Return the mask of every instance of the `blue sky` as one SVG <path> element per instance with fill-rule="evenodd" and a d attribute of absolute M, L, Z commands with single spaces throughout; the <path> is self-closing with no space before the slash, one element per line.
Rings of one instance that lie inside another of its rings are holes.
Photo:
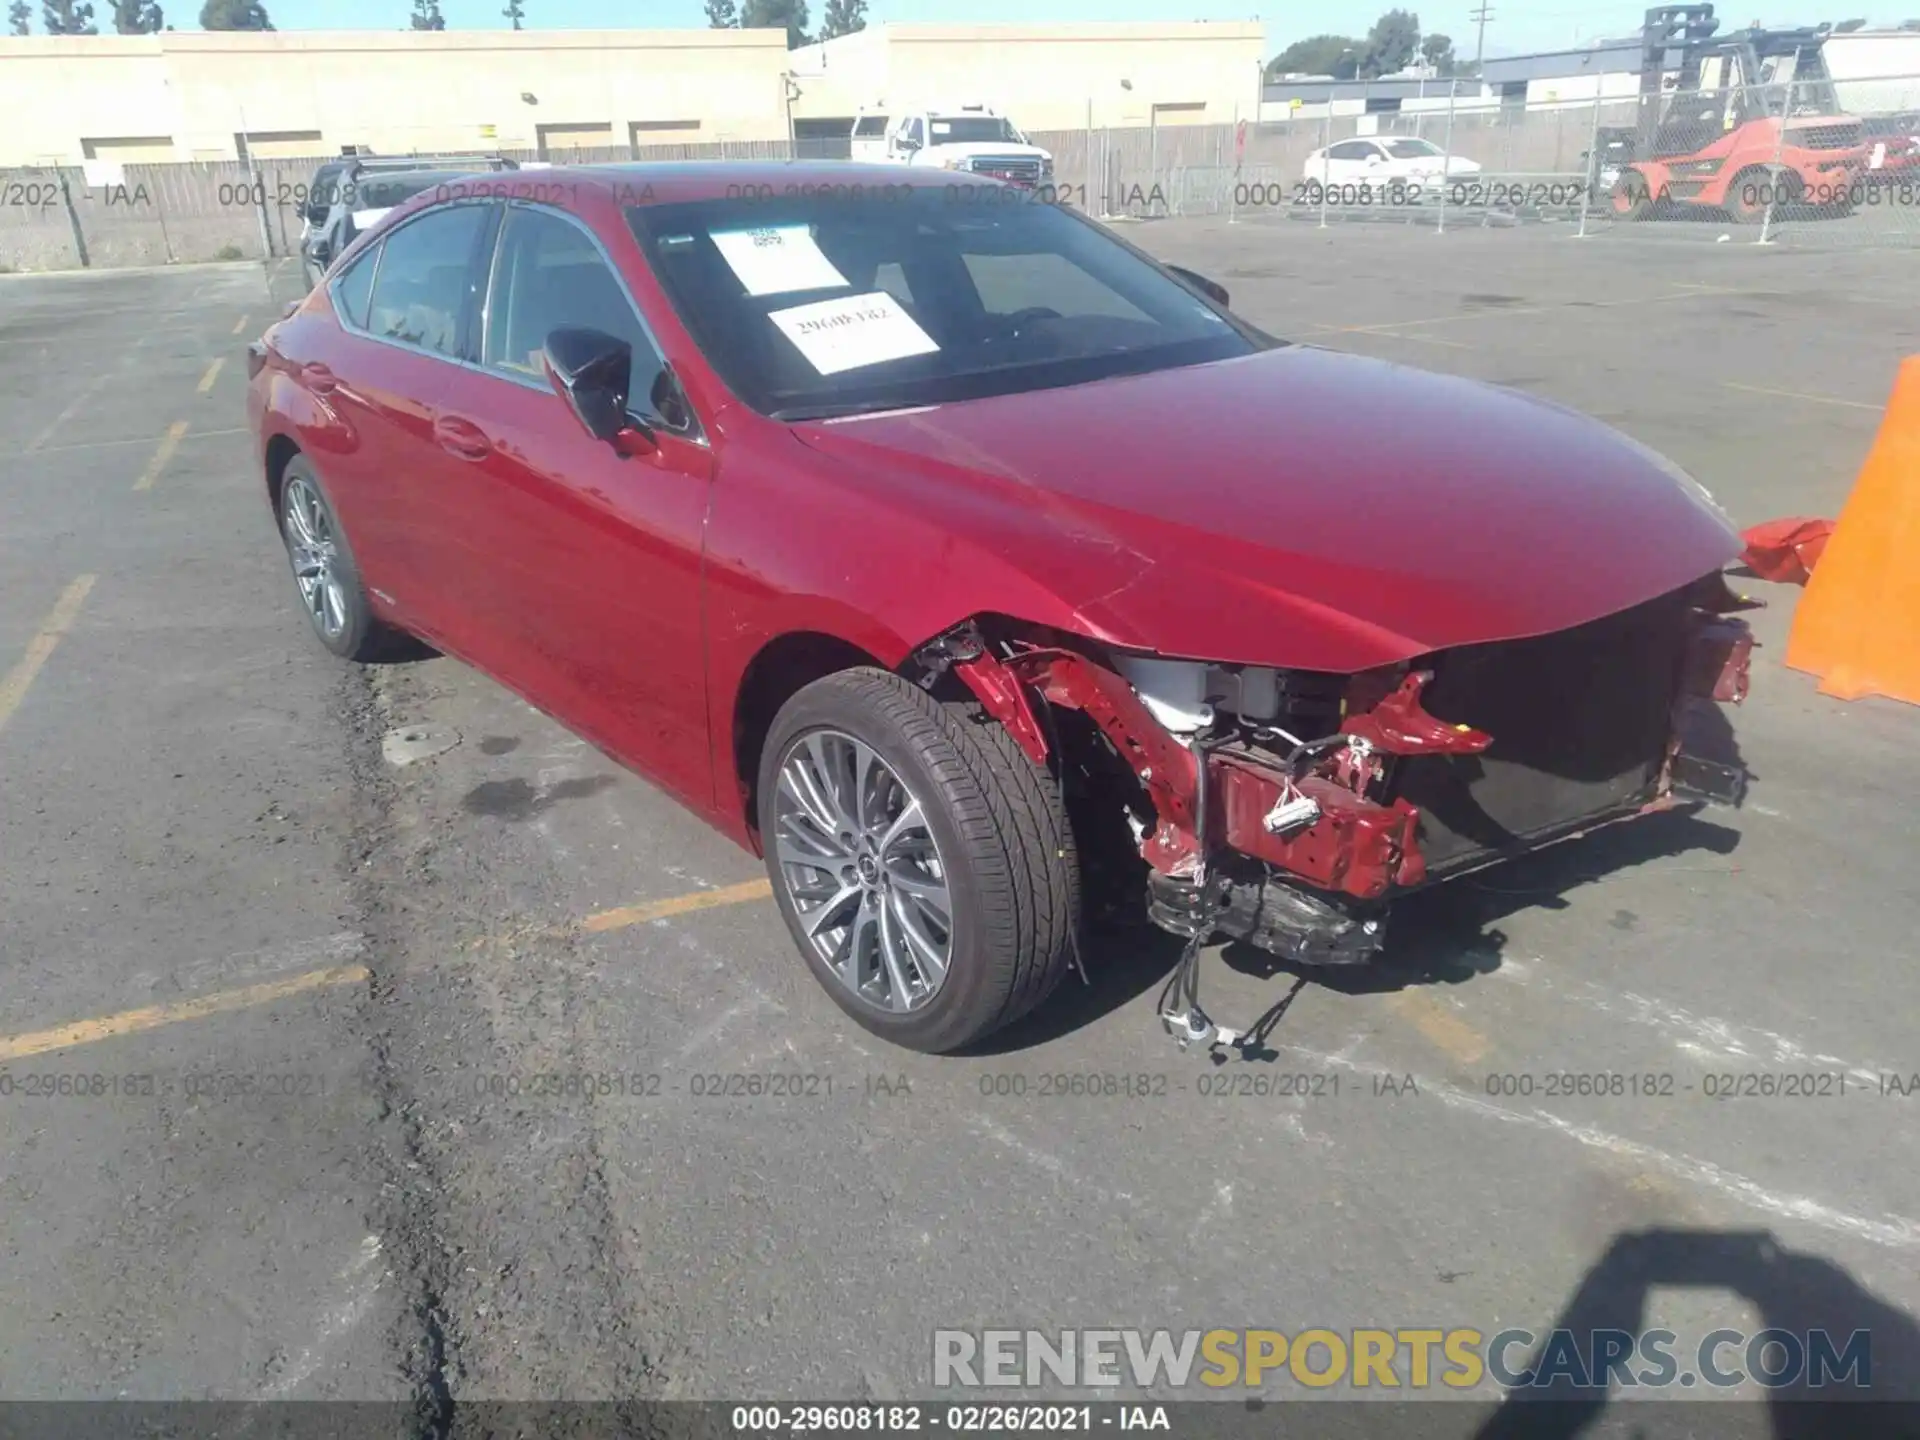
<path fill-rule="evenodd" d="M 1252 18 L 1245 0 L 938 0 L 869 0 L 869 21 L 1018 22 L 1121 20 L 1219 20 Z M 1496 0 L 1487 32 L 1488 54 L 1509 54 L 1566 47 L 1596 38 L 1636 33 L 1648 0 Z M 1293 40 L 1321 32 L 1362 34 L 1380 12 L 1397 2 L 1415 10 L 1427 31 L 1448 33 L 1460 53 L 1472 54 L 1474 23 L 1468 18 L 1478 0 L 1300 0 L 1265 18 L 1270 54 Z M 703 0 L 523 0 L 528 28 L 613 28 L 705 25 Z M 265 0 L 270 15 L 279 29 L 405 29 L 412 0 Z M 440 0 L 450 28 L 500 28 L 505 0 Z M 162 0 L 168 19 L 180 29 L 194 29 L 200 0 Z M 1759 7 L 1738 13 L 1737 24 L 1756 17 L 1778 24 L 1807 24 L 1810 10 L 1775 14 Z M 1731 19 L 1739 0 L 1730 0 L 1719 8 Z M 809 0 L 815 24 L 825 0 Z M 106 0 L 95 0 L 96 15 L 108 14 Z"/>

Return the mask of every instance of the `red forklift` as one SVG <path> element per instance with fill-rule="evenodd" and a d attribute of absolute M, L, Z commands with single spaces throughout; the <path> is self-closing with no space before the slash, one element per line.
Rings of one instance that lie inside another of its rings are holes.
<path fill-rule="evenodd" d="M 1595 164 L 1615 217 L 1626 220 L 1720 212 L 1749 224 L 1788 207 L 1840 214 L 1850 210 L 1868 151 L 1861 120 L 1841 113 L 1822 50 L 1830 27 L 1773 30 L 1753 27 L 1721 36 L 1711 3 L 1657 6 L 1646 11 L 1640 75 L 1640 112 L 1637 126 L 1603 131 Z"/>

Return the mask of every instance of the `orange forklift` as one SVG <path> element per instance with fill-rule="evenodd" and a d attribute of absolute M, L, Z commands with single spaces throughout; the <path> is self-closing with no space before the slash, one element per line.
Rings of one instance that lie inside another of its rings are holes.
<path fill-rule="evenodd" d="M 1777 30 L 1753 27 L 1718 37 L 1712 4 L 1654 6 L 1646 12 L 1640 76 L 1640 115 L 1636 127 L 1601 131 L 1597 178 L 1617 219 L 1723 212 L 1740 223 L 1759 223 L 1770 210 L 1811 207 L 1837 215 L 1850 209 L 1867 152 L 1861 120 L 1841 113 L 1822 51 L 1829 27 Z"/>

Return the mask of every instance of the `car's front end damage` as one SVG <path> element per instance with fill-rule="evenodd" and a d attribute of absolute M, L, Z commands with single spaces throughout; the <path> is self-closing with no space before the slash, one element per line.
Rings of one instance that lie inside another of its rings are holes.
<path fill-rule="evenodd" d="M 1686 743 L 1703 708 L 1745 698 L 1752 636 L 1735 612 L 1748 606 L 1715 571 L 1696 582 L 1580 626 L 1535 637 L 1455 647 L 1389 667 L 1348 675 L 1182 661 L 1113 651 L 1065 635 L 1036 635 L 1006 623 L 969 623 L 919 652 L 923 675 L 952 671 L 1039 765 L 1086 770 L 1085 757 L 1055 752 L 1095 744 L 1138 783 L 1112 767 L 1098 789 L 1111 821 L 1129 825 L 1145 868 L 1147 913 L 1160 927 L 1196 942 L 1217 934 L 1244 940 L 1299 964 L 1364 962 L 1383 944 L 1390 902 L 1412 890 L 1608 824 L 1667 808 L 1686 795 L 1739 803 L 1746 779 L 1738 767 L 1691 751 Z M 1090 722 L 1067 730 L 1058 717 L 1068 711 Z"/>

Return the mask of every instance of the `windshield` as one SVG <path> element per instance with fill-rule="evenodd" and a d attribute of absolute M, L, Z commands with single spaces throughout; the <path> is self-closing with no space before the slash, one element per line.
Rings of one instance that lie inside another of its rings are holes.
<path fill-rule="evenodd" d="M 635 207 L 628 212 L 634 231 L 680 317 L 733 392 L 761 412 L 784 420 L 905 407 L 1066 385 L 1241 356 L 1272 343 L 1217 310 L 1093 225 L 1023 192 L 989 186 L 891 187 L 857 198 L 812 194 Z"/>
<path fill-rule="evenodd" d="M 1394 159 L 1411 159 L 1437 156 L 1442 153 L 1439 148 L 1427 141 L 1414 138 L 1385 141 L 1388 154 Z"/>
<path fill-rule="evenodd" d="M 967 143 L 1025 143 L 1022 136 L 1008 119 L 997 117 L 960 115 L 962 116 L 930 116 L 931 144 Z"/>

